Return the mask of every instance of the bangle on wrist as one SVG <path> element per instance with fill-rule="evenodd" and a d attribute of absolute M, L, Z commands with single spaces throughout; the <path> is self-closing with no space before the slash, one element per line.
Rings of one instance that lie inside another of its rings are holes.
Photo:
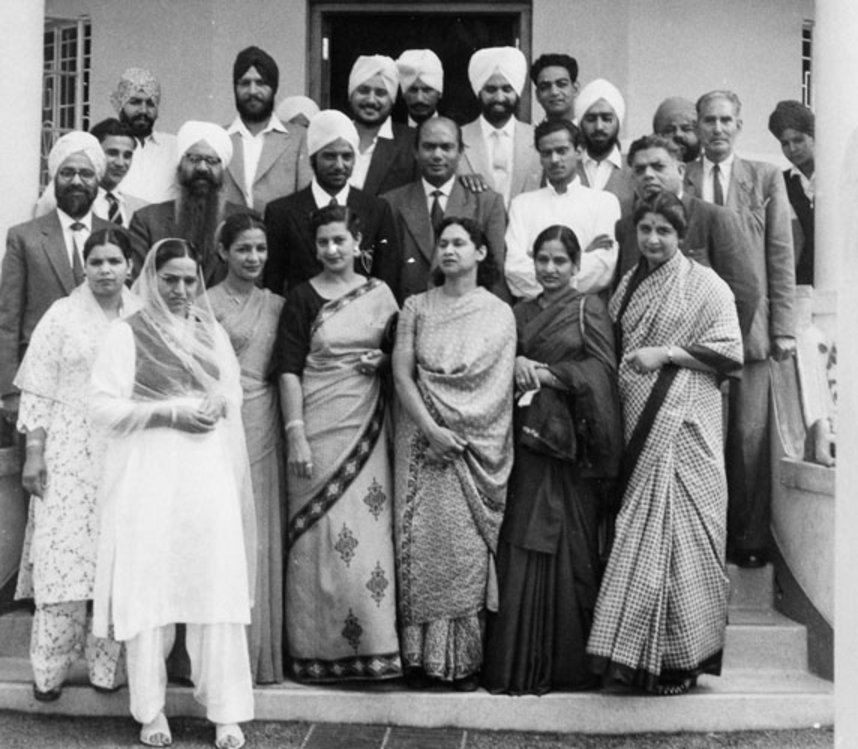
<path fill-rule="evenodd" d="M 170 427 L 175 426 L 176 421 L 177 417 L 177 409 L 175 405 L 170 405 Z"/>
<path fill-rule="evenodd" d="M 666 349 L 667 356 L 667 360 L 669 364 L 674 364 L 673 357 L 673 347 L 671 346 L 667 346 Z"/>
<path fill-rule="evenodd" d="M 33 439 L 28 437 L 26 441 L 26 448 L 28 449 L 37 447 L 41 448 L 44 447 L 44 441 L 40 439 Z"/>
<path fill-rule="evenodd" d="M 300 427 L 304 427 L 305 423 L 303 419 L 295 419 L 287 422 L 285 425 L 284 429 L 286 433 L 292 430 Z"/>

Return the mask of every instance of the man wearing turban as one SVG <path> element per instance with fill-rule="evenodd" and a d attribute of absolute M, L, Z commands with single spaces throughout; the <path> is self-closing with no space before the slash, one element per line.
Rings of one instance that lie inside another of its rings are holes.
<path fill-rule="evenodd" d="M 800 102 L 793 100 L 786 100 L 778 103 L 769 120 L 768 126 L 770 131 L 780 142 L 783 153 L 793 166 L 783 172 L 788 196 L 793 213 L 793 233 L 796 264 L 796 283 L 812 285 L 814 276 L 814 213 L 815 172 L 814 139 L 815 127 L 814 114 Z"/>
<path fill-rule="evenodd" d="M 92 232 L 111 227 L 110 223 L 93 215 L 91 208 L 107 164 L 99 140 L 87 133 L 73 130 L 59 138 L 49 153 L 48 168 L 56 198 L 56 207 L 44 215 L 10 228 L 7 235 L 6 250 L 0 271 L 0 394 L 4 416 L 13 423 L 18 409 L 18 391 L 13 385 L 13 380 L 36 324 L 54 301 L 67 295 L 84 280 L 82 250 L 85 242 Z"/>
<path fill-rule="evenodd" d="M 270 202 L 265 213 L 269 255 L 263 278 L 263 285 L 278 294 L 284 295 L 295 286 L 319 273 L 323 269 L 317 258 L 315 238 L 311 228 L 311 216 L 315 210 L 332 204 L 345 205 L 360 217 L 360 257 L 355 260 L 355 268 L 359 273 L 380 278 L 397 294 L 399 261 L 392 212 L 386 202 L 349 184 L 360 139 L 354 124 L 345 114 L 336 110 L 323 110 L 312 119 L 307 130 L 307 143 L 313 178 L 309 186 L 288 196 Z"/>
<path fill-rule="evenodd" d="M 309 126 L 310 121 L 315 115 L 319 113 L 319 107 L 314 100 L 306 96 L 300 95 L 295 95 L 284 98 L 277 106 L 275 111 L 278 118 L 285 124 L 296 124 L 306 128 Z"/>
<path fill-rule="evenodd" d="M 306 186 L 311 178 L 304 128 L 296 125 L 285 126 L 273 111 L 274 99 L 279 84 L 279 69 L 273 58 L 260 48 L 251 46 L 238 53 L 233 66 L 233 83 L 235 102 L 238 115 L 227 130 L 233 145 L 234 157 L 225 171 L 224 187 L 226 199 L 237 204 L 243 204 L 261 214 L 270 201 L 290 194 Z"/>
<path fill-rule="evenodd" d="M 414 131 L 407 126 L 392 122 L 390 117 L 399 83 L 396 64 L 392 58 L 381 55 L 358 56 L 351 70 L 348 83 L 349 106 L 359 137 L 359 143 L 350 183 L 371 195 L 377 196 L 411 181 L 416 173 L 413 155 Z"/>
<path fill-rule="evenodd" d="M 603 79 L 595 79 L 582 89 L 575 102 L 575 114 L 580 128 L 584 151 L 578 166 L 578 176 L 584 186 L 613 193 L 618 198 L 623 215 L 630 213 L 634 199 L 634 190 L 628 169 L 624 165 L 619 146 L 619 131 L 625 115 L 625 102 L 623 96 L 613 84 Z"/>
<path fill-rule="evenodd" d="M 444 73 L 441 61 L 431 49 L 410 49 L 404 51 L 396 61 L 400 86 L 409 116 L 408 126 L 415 127 L 430 118 L 438 116 L 437 108 L 443 93 L 443 85 Z"/>
<path fill-rule="evenodd" d="M 129 68 L 122 74 L 115 91 L 111 94 L 110 99 L 119 120 L 129 125 L 138 143 L 132 163 L 123 181 L 123 193 L 142 199 L 147 203 L 155 203 L 167 200 L 175 196 L 175 179 L 176 141 L 174 135 L 153 130 L 158 117 L 161 98 L 160 84 L 150 71 L 140 68 Z"/>
<path fill-rule="evenodd" d="M 224 218 L 233 213 L 247 210 L 246 206 L 227 201 L 223 191 L 224 173 L 233 156 L 232 139 L 222 127 L 210 122 L 188 121 L 182 125 L 177 134 L 178 163 L 173 166 L 180 194 L 176 199 L 146 206 L 135 213 L 129 230 L 134 251 L 134 275 L 138 273 L 149 250 L 157 241 L 170 237 L 177 237 L 193 243 L 202 257 L 203 277 L 208 288 L 226 277 L 226 263 L 217 255 L 215 237 L 217 227 Z"/>
<path fill-rule="evenodd" d="M 697 115 L 694 103 L 687 99 L 680 97 L 670 97 L 662 102 L 658 107 L 653 118 L 653 133 L 674 141 L 681 151 L 682 161 L 687 164 L 696 160 L 700 154 L 700 145 L 697 133 Z"/>
<path fill-rule="evenodd" d="M 465 151 L 459 165 L 459 174 L 480 174 L 491 189 L 501 194 L 507 207 L 512 197 L 525 190 L 537 187 L 540 179 L 540 163 L 533 145 L 533 127 L 515 117 L 519 106 L 521 93 L 527 80 L 527 63 L 522 52 L 514 47 L 483 48 L 473 54 L 469 63 L 468 74 L 472 89 L 479 100 L 481 111 L 480 117 L 461 128 Z"/>

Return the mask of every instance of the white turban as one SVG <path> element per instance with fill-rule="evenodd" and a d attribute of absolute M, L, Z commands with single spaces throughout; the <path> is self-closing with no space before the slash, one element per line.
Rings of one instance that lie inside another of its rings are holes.
<path fill-rule="evenodd" d="M 398 76 L 396 64 L 392 58 L 382 55 L 373 55 L 371 56 L 359 56 L 355 62 L 351 70 L 348 83 L 348 96 L 352 94 L 356 88 L 376 75 L 381 75 L 391 99 L 395 99 L 398 85 Z"/>
<path fill-rule="evenodd" d="M 575 118 L 579 123 L 589 108 L 601 99 L 605 100 L 614 111 L 621 125 L 625 114 L 625 104 L 623 96 L 617 88 L 605 79 L 596 79 L 586 85 L 580 92 L 575 101 Z"/>
<path fill-rule="evenodd" d="M 180 161 L 186 152 L 198 142 L 203 141 L 211 147 L 220 158 L 223 166 L 227 166 L 232 158 L 233 148 L 231 140 L 225 129 L 213 123 L 198 121 L 187 121 L 180 128 L 177 134 L 177 154 Z"/>
<path fill-rule="evenodd" d="M 349 143 L 357 155 L 359 143 L 359 136 L 354 124 L 345 114 L 337 110 L 328 109 L 320 112 L 312 118 L 307 130 L 307 146 L 309 155 L 312 155 L 338 139 L 342 139 Z"/>
<path fill-rule="evenodd" d="M 496 73 L 501 74 L 510 84 L 520 97 L 527 78 L 527 62 L 525 56 L 519 49 L 512 47 L 493 47 L 479 50 L 472 55 L 468 68 L 468 75 L 473 91 L 477 96 L 487 81 Z"/>
<path fill-rule="evenodd" d="M 60 137 L 49 152 L 48 161 L 48 169 L 49 175 L 52 180 L 63 163 L 69 156 L 78 153 L 83 153 L 90 162 L 100 181 L 106 170 L 106 158 L 100 143 L 96 137 L 83 131 L 72 131 Z"/>
<path fill-rule="evenodd" d="M 309 121 L 319 112 L 319 108 L 315 101 L 308 97 L 299 95 L 284 98 L 276 108 L 276 116 L 284 123 L 290 122 L 296 115 L 303 114 Z"/>
<path fill-rule="evenodd" d="M 441 61 L 431 49 L 410 49 L 403 52 L 396 61 L 401 88 L 404 92 L 419 78 L 423 83 L 443 94 L 443 81 L 444 73 Z"/>

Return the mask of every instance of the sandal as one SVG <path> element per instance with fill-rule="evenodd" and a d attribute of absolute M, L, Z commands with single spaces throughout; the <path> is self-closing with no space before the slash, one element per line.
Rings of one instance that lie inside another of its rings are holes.
<path fill-rule="evenodd" d="M 170 731 L 169 725 L 163 711 L 160 711 L 154 720 L 144 725 L 141 729 L 139 739 L 142 744 L 153 747 L 164 747 L 172 745 L 172 737 Z"/>
<path fill-rule="evenodd" d="M 658 684 L 656 688 L 655 694 L 659 696 L 680 696 L 688 693 L 691 688 L 695 686 L 697 681 L 696 677 L 687 677 L 678 681 L 670 681 Z"/>
<path fill-rule="evenodd" d="M 34 683 L 33 688 L 33 695 L 36 700 L 42 702 L 52 702 L 58 700 L 62 693 L 62 687 L 60 686 L 44 691 L 40 690 Z"/>
<path fill-rule="evenodd" d="M 214 746 L 218 749 L 241 749 L 245 744 L 245 738 L 243 732 L 238 724 L 216 724 L 216 736 Z"/>

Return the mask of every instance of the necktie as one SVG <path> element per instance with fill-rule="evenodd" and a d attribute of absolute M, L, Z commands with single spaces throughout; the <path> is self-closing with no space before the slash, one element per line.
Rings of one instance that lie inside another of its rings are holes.
<path fill-rule="evenodd" d="M 492 145 L 491 164 L 496 191 L 503 195 L 506 199 L 510 177 L 510 166 L 506 146 L 505 134 L 503 131 L 494 129 L 491 134 L 492 138 Z"/>
<path fill-rule="evenodd" d="M 436 242 L 438 238 L 440 225 L 444 217 L 444 213 L 440 205 L 440 198 L 444 193 L 440 190 L 432 190 L 431 196 L 433 197 L 430 214 L 430 218 L 433 230 L 433 235 Z"/>
<path fill-rule="evenodd" d="M 80 232 L 86 228 L 84 224 L 80 222 L 74 222 L 71 226 L 73 241 L 73 251 L 72 266 L 74 281 L 76 286 L 83 282 L 84 278 L 84 271 L 81 256 L 81 239 Z"/>
<path fill-rule="evenodd" d="M 334 207 L 338 206 L 338 203 L 336 197 L 331 197 L 330 201 L 329 202 L 329 207 Z"/>
<path fill-rule="evenodd" d="M 122 225 L 123 221 L 119 206 L 119 202 L 115 195 L 112 192 L 108 191 L 105 196 L 109 206 L 107 220 L 118 225 Z"/>
<path fill-rule="evenodd" d="M 721 173 L 719 164 L 715 164 L 712 169 L 713 189 L 713 203 L 719 206 L 724 206 L 724 196 L 721 181 Z"/>

